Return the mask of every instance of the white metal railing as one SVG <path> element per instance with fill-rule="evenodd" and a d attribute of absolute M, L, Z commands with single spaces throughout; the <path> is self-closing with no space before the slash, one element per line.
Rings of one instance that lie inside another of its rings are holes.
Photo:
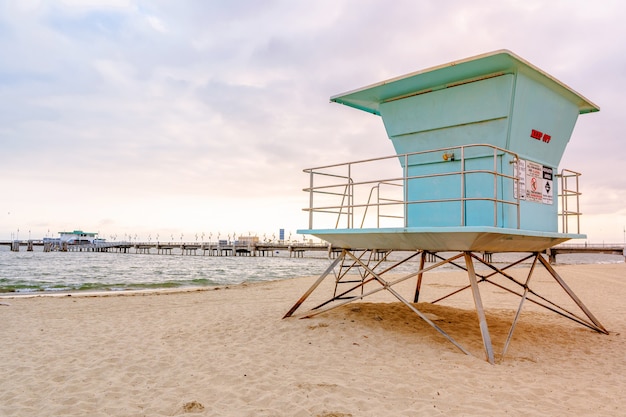
<path fill-rule="evenodd" d="M 359 228 L 372 227 L 380 228 L 390 222 L 394 226 L 406 227 L 409 206 L 417 204 L 434 203 L 460 203 L 460 218 L 458 224 L 464 227 L 466 223 L 465 205 L 470 201 L 487 201 L 493 203 L 493 225 L 503 227 L 498 221 L 498 208 L 505 206 L 513 206 L 516 211 L 516 228 L 520 226 L 520 203 L 519 192 L 509 193 L 503 191 L 504 186 L 519 189 L 518 171 L 512 167 L 505 169 L 512 174 L 504 173 L 503 155 L 507 155 L 511 164 L 519 160 L 516 154 L 501 148 L 484 144 L 472 144 L 370 159 L 306 169 L 303 171 L 309 174 L 309 187 L 304 189 L 309 195 L 309 208 L 303 209 L 309 213 L 309 228 L 313 230 L 315 216 L 326 215 L 336 216 L 330 224 L 334 223 L 334 228 L 344 228 L 352 229 L 358 223 Z M 458 195 L 453 198 L 445 198 L 410 200 L 407 183 L 428 178 L 458 176 L 460 184 Z M 429 162 L 456 161 L 459 168 L 448 171 L 423 175 L 408 175 L 411 160 L 416 158 L 426 158 Z M 469 176 L 480 174 L 493 176 L 493 194 L 489 196 L 467 196 L 466 191 L 466 181 Z M 478 157 L 493 157 L 493 167 L 488 169 L 468 169 L 466 161 Z M 402 171 L 398 176 L 398 161 L 401 161 Z M 385 177 L 384 172 L 391 173 Z"/>
<path fill-rule="evenodd" d="M 560 201 L 560 211 L 558 215 L 561 217 L 561 231 L 564 233 L 570 233 L 570 222 L 575 223 L 575 233 L 580 233 L 580 217 L 582 214 L 580 211 L 580 200 L 581 192 L 579 192 L 579 181 L 580 173 L 566 169 L 562 169 L 558 177 L 560 177 L 560 192 L 558 196 Z M 574 229 L 574 226 L 572 226 L 572 233 Z"/>
<path fill-rule="evenodd" d="M 372 206 L 376 207 L 376 227 L 380 228 L 380 218 L 399 219 L 403 219 L 403 216 L 391 214 L 381 214 L 380 210 L 381 202 L 388 204 L 401 204 L 404 202 L 398 199 L 381 197 L 381 186 L 402 187 L 402 184 L 397 184 L 390 182 L 382 181 L 371 188 L 361 223 L 361 228 L 363 228 L 368 213 L 368 209 Z M 371 202 L 374 193 L 376 193 L 376 202 L 375 204 Z"/>

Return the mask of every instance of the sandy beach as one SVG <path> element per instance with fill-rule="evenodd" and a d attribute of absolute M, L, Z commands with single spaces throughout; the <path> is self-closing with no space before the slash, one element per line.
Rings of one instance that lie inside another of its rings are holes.
<path fill-rule="evenodd" d="M 309 319 L 280 319 L 316 278 L 308 277 L 263 283 L 189 291 L 116 294 L 76 294 L 60 296 L 0 297 L 0 323 L 2 376 L 0 380 L 0 416 L 414 416 L 418 415 L 475 416 L 624 416 L 626 404 L 626 264 L 621 264 L 557 266 L 557 270 L 611 334 L 600 334 L 546 310 L 527 304 L 503 362 L 492 365 L 486 363 L 470 293 L 459 294 L 439 306 L 422 303 L 418 306 L 473 354 L 465 355 L 403 305 L 384 294 L 347 305 Z M 483 298 L 496 353 L 501 351 L 519 299 L 495 288 L 483 287 Z M 462 272 L 427 273 L 422 293 L 423 301 L 431 300 L 467 279 Z M 536 285 L 552 297 L 565 299 L 562 291 L 544 271 L 537 271 Z M 312 297 L 313 301 L 329 296 L 330 283 L 325 283 Z M 409 293 L 414 283 L 412 279 L 398 288 Z"/>

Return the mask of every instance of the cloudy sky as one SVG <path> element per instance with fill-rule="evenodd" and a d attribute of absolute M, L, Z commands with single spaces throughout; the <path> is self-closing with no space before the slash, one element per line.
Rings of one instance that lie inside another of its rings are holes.
<path fill-rule="evenodd" d="M 295 229 L 307 227 L 306 215 L 300 210 L 309 203 L 302 189 L 308 184 L 303 168 L 394 153 L 379 117 L 329 102 L 330 96 L 403 74 L 498 49 L 509 49 L 552 75 L 600 106 L 601 112 L 581 116 L 560 166 L 582 172 L 582 227 L 591 242 L 622 242 L 626 220 L 626 156 L 624 98 L 626 87 L 626 4 L 621 0 L 597 2 L 569 0 L 474 1 L 274 0 L 173 1 L 89 0 L 0 0 L 0 239 L 55 236 L 57 231 L 79 229 L 101 233 L 104 238 L 131 236 L 194 241 L 196 235 L 277 235 L 280 227 L 296 238 Z"/>

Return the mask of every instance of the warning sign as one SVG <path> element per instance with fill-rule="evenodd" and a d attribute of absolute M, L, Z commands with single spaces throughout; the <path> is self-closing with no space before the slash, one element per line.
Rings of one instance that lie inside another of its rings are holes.
<path fill-rule="evenodd" d="M 552 168 L 544 166 L 543 169 L 543 179 L 542 200 L 543 204 L 553 204 L 553 172 Z"/>
<path fill-rule="evenodd" d="M 553 182 L 553 168 L 542 165 L 531 161 L 523 160 L 518 160 L 515 167 L 518 180 L 517 188 L 514 184 L 514 198 L 517 198 L 517 194 L 519 189 L 519 199 L 539 203 L 552 205 L 554 201 L 553 194 L 554 185 Z"/>
<path fill-rule="evenodd" d="M 528 185 L 526 188 L 526 200 L 534 202 L 542 202 L 543 200 L 542 192 L 543 182 L 543 166 L 539 164 L 530 161 L 526 161 L 526 180 Z"/>

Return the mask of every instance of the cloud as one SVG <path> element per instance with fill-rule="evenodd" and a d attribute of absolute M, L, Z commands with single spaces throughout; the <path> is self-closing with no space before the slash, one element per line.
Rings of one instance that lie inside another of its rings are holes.
<path fill-rule="evenodd" d="M 20 197 L 0 205 L 0 210 L 14 213 L 0 218 L 0 239 L 20 224 L 37 223 L 40 228 L 72 228 L 75 221 L 87 230 L 91 224 L 130 229 L 192 228 L 193 220 L 208 229 L 224 225 L 235 230 L 245 219 L 247 228 L 273 231 L 279 223 L 293 230 L 302 226 L 300 207 L 306 204 L 304 167 L 393 154 L 380 118 L 327 102 L 330 96 L 413 71 L 497 49 L 507 47 L 601 105 L 601 113 L 581 116 L 562 164 L 583 172 L 583 185 L 594 188 L 590 209 L 623 220 L 624 183 L 621 166 L 623 120 L 620 92 L 626 84 L 626 54 L 620 42 L 626 31 L 619 20 L 625 10 L 620 2 L 608 1 L 601 7 L 581 1 L 428 2 L 398 1 L 391 6 L 379 1 L 238 1 L 126 1 L 0 2 L 0 96 L 0 163 L 3 167 L 2 191 Z M 74 211 L 76 194 L 91 210 Z M 602 194 L 610 196 L 611 204 L 601 209 Z M 32 210 L 45 200 L 46 210 Z M 241 204 L 255 209 L 246 215 Z M 294 214 L 282 211 L 289 205 Z M 150 207 L 165 208 L 151 213 Z"/>

